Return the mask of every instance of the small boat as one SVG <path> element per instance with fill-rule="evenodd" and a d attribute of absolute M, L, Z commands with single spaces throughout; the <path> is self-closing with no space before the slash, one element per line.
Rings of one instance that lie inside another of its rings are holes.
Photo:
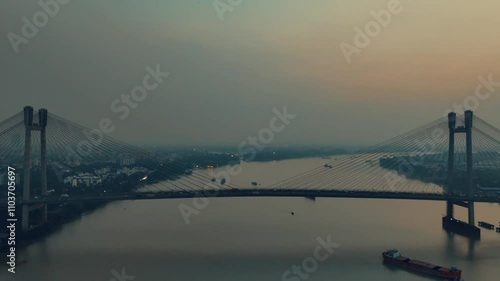
<path fill-rule="evenodd" d="M 437 277 L 453 280 L 461 280 L 461 275 L 462 271 L 455 267 L 448 268 L 439 266 L 429 263 L 417 260 L 413 260 L 407 257 L 402 256 L 398 250 L 391 250 L 383 251 L 382 256 L 384 263 L 393 265 L 401 267 L 409 270 Z"/>
<path fill-rule="evenodd" d="M 497 227 L 496 230 L 496 232 L 500 233 L 500 227 Z"/>
<path fill-rule="evenodd" d="M 253 182 L 251 183 L 253 186 L 257 186 L 257 182 Z"/>
<path fill-rule="evenodd" d="M 325 164 L 324 167 L 328 168 L 332 168 L 332 165 L 328 164 Z"/>
<path fill-rule="evenodd" d="M 214 182 L 216 181 L 216 178 L 214 177 L 212 177 L 211 181 Z"/>
<path fill-rule="evenodd" d="M 220 185 L 224 185 L 226 181 L 226 179 L 224 178 L 222 178 L 220 183 L 222 184 Z"/>

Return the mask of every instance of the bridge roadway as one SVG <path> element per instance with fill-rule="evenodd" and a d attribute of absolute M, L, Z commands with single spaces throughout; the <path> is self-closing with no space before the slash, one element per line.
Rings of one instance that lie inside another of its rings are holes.
<path fill-rule="evenodd" d="M 103 202 L 112 201 L 135 200 L 168 199 L 175 199 L 205 197 L 300 197 L 350 198 L 375 199 L 393 199 L 416 200 L 447 201 L 455 201 L 459 202 L 468 201 L 494 203 L 500 203 L 500 195 L 491 195 L 475 196 L 459 195 L 439 193 L 413 193 L 391 192 L 355 191 L 315 190 L 281 189 L 235 189 L 229 190 L 175 191 L 137 193 L 95 196 L 86 196 L 74 197 L 63 199 L 57 197 L 36 199 L 27 201 L 17 200 L 16 206 L 27 204 L 31 205 L 45 203 L 58 203 Z M 2 200 L 0 207 L 7 207 L 7 202 Z"/>

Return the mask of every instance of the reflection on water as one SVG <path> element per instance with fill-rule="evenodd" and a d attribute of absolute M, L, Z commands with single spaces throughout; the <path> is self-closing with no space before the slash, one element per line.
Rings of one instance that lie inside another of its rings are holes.
<path fill-rule="evenodd" d="M 458 242 L 456 241 L 460 239 L 454 236 L 456 236 L 456 235 L 452 233 L 448 233 L 446 242 L 446 253 L 450 256 L 457 255 L 460 253 L 460 249 L 457 249 L 457 247 L 463 246 L 465 242 Z M 474 259 L 476 244 L 480 242 L 474 239 L 463 238 L 466 243 L 466 249 L 464 257 L 468 260 L 472 261 Z"/>
<path fill-rule="evenodd" d="M 409 257 L 444 266 L 456 266 L 462 269 L 464 280 L 497 280 L 500 275 L 500 234 L 482 229 L 482 240 L 474 243 L 463 237 L 447 234 L 441 227 L 441 216 L 445 210 L 445 202 L 437 202 L 402 200 L 318 198 L 314 201 L 304 198 L 211 198 L 207 207 L 191 217 L 191 223 L 186 225 L 179 211 L 179 203 L 192 204 L 192 199 L 127 201 L 112 203 L 65 226 L 61 231 L 17 253 L 27 263 L 18 267 L 15 275 L 8 274 L 5 267 L 0 273 L 0 280 L 75 281 L 107 281 L 113 278 L 112 270 L 119 272 L 125 268 L 127 274 L 135 276 L 135 281 L 194 280 L 260 280 L 265 281 L 282 280 L 282 274 L 294 265 L 301 265 L 304 259 L 312 255 L 318 244 L 317 238 L 331 236 L 333 242 L 341 244 L 328 259 L 320 263 L 315 271 L 308 274 L 307 280 L 386 280 L 429 280 L 428 278 L 397 269 L 390 269 L 382 265 L 381 254 L 385 249 L 396 248 Z M 250 187 L 253 180 L 265 186 L 288 178 L 292 175 L 320 166 L 329 161 L 324 159 L 303 159 L 265 163 L 243 163 L 241 174 L 230 180 L 242 186 Z M 499 204 L 476 204 L 476 215 L 479 220 L 498 222 L 500 217 Z M 456 213 L 458 219 L 466 218 L 465 209 L 457 208 Z"/>

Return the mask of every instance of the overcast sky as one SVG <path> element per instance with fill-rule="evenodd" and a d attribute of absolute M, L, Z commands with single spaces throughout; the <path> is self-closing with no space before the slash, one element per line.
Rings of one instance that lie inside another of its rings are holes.
<path fill-rule="evenodd" d="M 230 12 L 225 12 L 221 21 L 211 0 L 73 0 L 59 7 L 59 11 L 26 43 L 19 44 L 17 55 L 7 35 L 11 32 L 22 36 L 23 16 L 33 23 L 33 14 L 42 9 L 36 1 L 15 1 L 1 0 L 0 5 L 0 64 L 2 100 L 0 104 L 0 121 L 19 111 L 28 104 L 36 108 L 45 107 L 51 112 L 94 129 L 102 118 L 110 118 L 117 129 L 110 135 L 132 143 L 167 144 L 223 144 L 236 145 L 268 126 L 273 114 L 272 109 L 287 106 L 289 112 L 298 115 L 283 131 L 276 134 L 273 144 L 369 144 L 383 140 L 441 117 L 446 110 L 474 95 L 480 76 L 492 75 L 494 81 L 500 81 L 500 38 L 498 34 L 500 1 L 440 0 L 401 1 L 399 14 L 393 14 L 389 23 L 358 53 L 353 54 L 349 64 L 339 46 L 343 41 L 354 46 L 355 26 L 363 29 L 373 18 L 371 11 L 387 10 L 388 0 L 338 0 L 298 1 L 244 0 Z M 147 66 L 154 67 L 159 64 L 161 70 L 171 74 L 122 120 L 110 107 L 114 100 L 143 84 Z M 500 128 L 500 85 L 488 98 L 481 101 L 475 113 Z"/>

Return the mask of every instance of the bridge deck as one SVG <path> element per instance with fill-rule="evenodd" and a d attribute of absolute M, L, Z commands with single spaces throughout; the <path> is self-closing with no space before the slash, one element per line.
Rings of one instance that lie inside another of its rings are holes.
<path fill-rule="evenodd" d="M 437 201 L 472 201 L 477 202 L 500 203 L 500 196 L 475 196 L 457 195 L 438 193 L 412 193 L 390 192 L 349 191 L 313 190 L 272 189 L 239 189 L 235 190 L 201 190 L 197 192 L 179 191 L 155 192 L 133 193 L 128 194 L 85 197 L 86 196 L 68 198 L 64 199 L 58 198 L 35 199 L 27 201 L 17 200 L 18 206 L 26 204 L 30 205 L 43 203 L 82 202 L 100 202 L 130 200 L 175 199 L 203 197 L 208 197 L 212 198 L 219 197 L 312 197 L 339 198 L 382 199 L 426 200 Z M 0 206 L 5 207 L 6 203 L 2 202 Z"/>

